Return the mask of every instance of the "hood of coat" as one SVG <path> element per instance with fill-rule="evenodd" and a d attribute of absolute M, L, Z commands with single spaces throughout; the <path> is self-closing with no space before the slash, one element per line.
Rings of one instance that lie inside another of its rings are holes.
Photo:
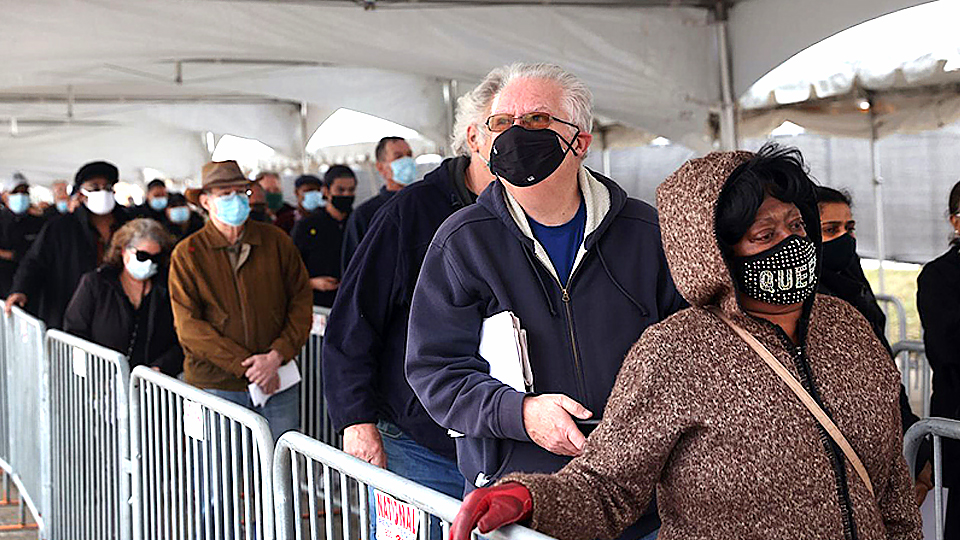
<path fill-rule="evenodd" d="M 657 189 L 657 199 L 663 245 L 668 264 L 677 289 L 690 304 L 698 307 L 717 306 L 727 313 L 742 312 L 737 297 L 736 282 L 721 249 L 716 230 L 716 214 L 718 202 L 731 174 L 742 164 L 754 156 L 753 152 L 738 151 L 734 152 L 715 152 L 687 162 L 665 180 Z M 796 203 L 807 227 L 808 237 L 815 242 L 817 250 L 817 273 L 819 277 L 821 244 L 818 209 L 815 198 Z"/>

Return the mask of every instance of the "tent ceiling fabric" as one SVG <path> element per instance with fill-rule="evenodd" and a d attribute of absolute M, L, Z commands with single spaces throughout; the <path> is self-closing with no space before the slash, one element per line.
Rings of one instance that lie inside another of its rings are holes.
<path fill-rule="evenodd" d="M 364 2 L 215 0 L 35 0 L 7 3 L 0 24 L 0 84 L 0 119 L 24 119 L 24 127 L 65 119 L 71 95 L 73 119 L 90 123 L 65 127 L 61 136 L 74 135 L 76 153 L 121 161 L 119 146 L 103 145 L 119 123 L 145 133 L 152 129 L 182 133 L 184 144 L 197 139 L 196 131 L 209 130 L 256 138 L 295 158 L 303 144 L 299 103 L 307 103 L 307 136 L 334 110 L 342 106 L 378 116 L 412 128 L 437 141 L 446 139 L 449 111 L 443 101 L 443 80 L 458 80 L 462 92 L 481 79 L 491 68 L 515 61 L 555 61 L 580 76 L 594 93 L 597 114 L 702 150 L 709 148 L 708 119 L 720 96 L 716 36 L 710 2 L 700 0 L 543 2 L 381 2 L 377 9 L 363 10 Z M 809 44 L 860 21 L 914 3 L 903 0 L 815 1 L 817 9 L 793 0 L 746 0 L 729 3 L 736 86 L 740 92 L 759 76 Z M 135 167 L 196 171 L 206 157 L 190 154 L 187 168 L 175 162 L 187 156 L 143 150 Z M 25 145 L 44 145 L 47 138 L 38 136 L 17 141 L 0 130 L 0 160 L 13 167 Z M 47 96 L 46 102 L 23 101 L 34 96 Z"/>

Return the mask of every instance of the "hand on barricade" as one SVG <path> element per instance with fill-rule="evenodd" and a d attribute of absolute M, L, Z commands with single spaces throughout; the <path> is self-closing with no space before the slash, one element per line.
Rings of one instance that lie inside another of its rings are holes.
<path fill-rule="evenodd" d="M 514 482 L 509 482 L 489 488 L 480 488 L 470 493 L 464 500 L 452 525 L 449 540 L 470 540 L 470 535 L 475 526 L 484 534 L 506 525 L 529 519 L 532 515 L 532 497 L 528 489 L 521 484 Z"/>
<path fill-rule="evenodd" d="M 280 354 L 272 350 L 265 354 L 254 355 L 243 361 L 242 366 L 248 368 L 245 373 L 246 378 L 251 382 L 257 384 L 266 393 L 271 393 L 267 388 L 272 379 L 277 378 L 277 371 L 283 360 Z M 279 380 L 277 380 L 277 385 L 279 384 Z"/>
<path fill-rule="evenodd" d="M 4 309 L 7 315 L 10 315 L 12 312 L 12 307 L 15 305 L 22 308 L 26 305 L 27 301 L 27 296 L 22 293 L 12 293 L 7 297 Z"/>
<path fill-rule="evenodd" d="M 524 426 L 533 442 L 552 453 L 574 457 L 580 455 L 587 439 L 575 423 L 573 417 L 585 420 L 591 417 L 592 413 L 576 401 L 562 394 L 545 394 L 545 395 L 525 397 L 522 406 Z"/>
<path fill-rule="evenodd" d="M 344 429 L 343 444 L 343 450 L 350 455 L 379 467 L 387 468 L 387 458 L 379 431 L 374 423 L 363 423 L 349 426 Z"/>
<path fill-rule="evenodd" d="M 915 485 L 915 492 L 917 505 L 921 506 L 930 490 L 934 489 L 934 484 L 932 474 L 932 464 L 928 462 L 917 477 Z"/>

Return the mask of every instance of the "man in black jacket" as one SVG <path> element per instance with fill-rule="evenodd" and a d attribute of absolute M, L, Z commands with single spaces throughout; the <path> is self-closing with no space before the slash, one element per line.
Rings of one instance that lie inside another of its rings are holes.
<path fill-rule="evenodd" d="M 495 84 L 481 85 L 460 99 L 457 115 L 455 149 L 459 156 L 448 159 L 421 181 L 401 190 L 379 210 L 347 269 L 325 331 L 322 359 L 324 384 L 330 414 L 336 429 L 344 432 L 344 451 L 456 498 L 462 494 L 464 480 L 457 469 L 453 439 L 427 413 L 404 378 L 404 358 L 409 308 L 418 274 L 430 240 L 443 221 L 459 209 L 470 205 L 493 178 L 483 162 L 483 155 L 489 152 L 489 142 L 479 129 L 489 110 Z"/>
<path fill-rule="evenodd" d="M 591 141 L 592 96 L 579 80 L 556 65 L 515 64 L 490 73 L 501 82 L 485 127 L 494 138 L 488 164 L 498 178 L 479 198 L 476 204 L 453 215 L 438 231 L 427 252 L 411 305 L 406 358 L 407 379 L 428 411 L 440 425 L 464 435 L 457 439 L 457 458 L 469 490 L 491 484 L 508 472 L 554 472 L 582 451 L 592 421 L 600 419 L 624 357 L 645 329 L 685 305 L 670 277 L 661 244 L 656 211 L 647 204 L 629 198 L 616 183 L 584 168 L 582 162 Z M 481 358 L 481 344 L 527 349 L 532 376 L 522 377 L 519 358 L 498 381 L 490 366 L 504 363 L 509 357 Z M 517 318 L 525 339 L 508 323 L 507 330 L 486 332 L 485 321 L 508 311 Z M 653 507 L 628 533 L 634 538 L 649 534 L 660 526 Z"/>
<path fill-rule="evenodd" d="M 44 223 L 44 218 L 31 214 L 29 210 L 31 205 L 27 179 L 21 173 L 15 173 L 11 179 L 5 183 L 2 197 L 4 206 L 0 210 L 0 298 L 5 298 L 9 292 L 13 277 L 20 262 L 36 238 Z"/>
<path fill-rule="evenodd" d="M 113 187 L 118 180 L 118 169 L 113 165 L 103 161 L 89 163 L 80 168 L 75 176 L 73 190 L 83 204 L 73 212 L 51 219 L 44 227 L 17 269 L 5 307 L 8 313 L 13 305 L 24 306 L 37 295 L 40 303 L 36 314 L 50 328 L 60 328 L 65 308 L 72 297 L 83 274 L 96 268 L 101 263 L 114 232 L 128 219 L 126 211 L 116 204 Z"/>
<path fill-rule="evenodd" d="M 410 145 L 402 137 L 384 137 L 378 143 L 375 150 L 376 169 L 386 182 L 377 195 L 365 201 L 352 212 L 346 223 L 344 233 L 342 253 L 342 266 L 345 270 L 370 226 L 377 211 L 398 192 L 416 179 L 416 170 Z M 394 162 L 398 163 L 394 172 Z"/>

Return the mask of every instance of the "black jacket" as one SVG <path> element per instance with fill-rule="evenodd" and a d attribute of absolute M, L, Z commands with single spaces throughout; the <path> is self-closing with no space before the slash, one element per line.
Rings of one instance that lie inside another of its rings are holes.
<path fill-rule="evenodd" d="M 32 215 L 28 213 L 17 215 L 4 206 L 0 208 L 0 249 L 12 251 L 14 256 L 12 260 L 0 258 L 0 298 L 5 298 L 9 292 L 17 267 L 37 237 L 45 222 L 44 218 Z"/>
<path fill-rule="evenodd" d="M 139 310 L 134 309 L 120 283 L 120 269 L 110 266 L 105 266 L 84 275 L 64 314 L 64 331 L 80 337 L 129 356 L 130 369 L 141 364 L 160 368 L 163 373 L 174 376 L 182 371 L 183 355 L 174 326 L 169 293 L 164 279 L 158 276 L 152 280 L 152 289 L 142 302 Z"/>
<path fill-rule="evenodd" d="M 83 274 L 98 267 L 98 234 L 90 221 L 90 213 L 85 206 L 80 206 L 74 212 L 54 218 L 47 222 L 17 269 L 10 293 L 25 293 L 32 304 L 39 295 L 39 303 L 35 314 L 44 321 L 48 328 L 61 328 L 63 314 Z M 117 206 L 113 212 L 115 230 L 129 219 L 124 208 Z M 104 253 L 108 246 L 102 246 Z"/>
<path fill-rule="evenodd" d="M 419 444 L 452 460 L 456 458 L 454 444 L 445 429 L 437 425 L 427 413 L 408 384 L 404 372 L 404 357 L 410 304 L 424 255 L 437 229 L 455 211 L 474 202 L 476 198 L 465 187 L 465 173 L 470 158 L 459 157 L 446 160 L 422 180 L 400 191 L 378 212 L 346 271 L 325 332 L 323 354 L 323 377 L 329 412 L 337 430 L 359 423 L 374 423 L 381 419 L 392 422 Z"/>
<path fill-rule="evenodd" d="M 344 222 L 338 222 L 325 210 L 321 209 L 308 215 L 297 221 L 290 233 L 293 240 L 302 257 L 310 278 L 325 276 L 337 278 L 341 278 L 341 257 Z M 322 291 L 313 290 L 314 300 L 314 305 L 326 307 L 332 307 L 337 291 Z"/>
<path fill-rule="evenodd" d="M 188 236 L 202 229 L 205 224 L 204 218 L 196 212 L 191 210 L 189 219 L 186 223 L 186 230 L 179 224 L 166 220 L 163 224 L 168 232 L 179 242 Z"/>
<path fill-rule="evenodd" d="M 886 350 L 892 355 L 892 349 L 885 335 L 886 327 L 886 316 L 880 307 L 867 279 L 863 273 L 859 258 L 855 258 L 848 267 L 839 272 L 832 271 L 823 267 L 820 278 L 819 292 L 839 298 L 849 303 L 863 315 Z M 900 401 L 901 421 L 903 433 L 920 419 L 912 411 L 905 387 L 901 382 Z"/>
<path fill-rule="evenodd" d="M 164 225 L 168 224 L 168 221 L 165 210 L 158 211 L 153 209 L 148 202 L 144 202 L 143 204 L 129 208 L 128 213 L 130 219 L 141 218 L 152 219 Z"/>
<path fill-rule="evenodd" d="M 355 208 L 347 220 L 344 232 L 341 262 L 341 266 L 345 271 L 351 259 L 369 228 L 377 211 L 398 192 L 382 187 L 378 194 Z"/>
<path fill-rule="evenodd" d="M 656 211 L 648 204 L 629 198 L 615 182 L 592 173 L 597 180 L 588 184 L 595 202 L 609 195 L 609 209 L 600 215 L 602 205 L 586 200 L 588 213 L 583 247 L 587 252 L 574 269 L 565 289 L 536 253 L 534 240 L 524 234 L 511 215 L 502 184 L 494 181 L 480 196 L 477 203 L 456 213 L 440 227 L 426 255 L 412 303 L 407 346 L 406 369 L 408 380 L 428 411 L 440 425 L 466 435 L 457 439 L 457 456 L 461 472 L 471 486 L 488 484 L 511 472 L 555 472 L 571 459 L 546 451 L 532 442 L 523 426 L 522 403 L 525 396 L 488 375 L 488 364 L 477 354 L 483 319 L 507 310 L 514 312 L 526 332 L 536 394 L 559 393 L 568 395 L 592 411 L 595 419 L 602 418 L 607 399 L 626 353 L 646 328 L 685 306 L 672 281 L 662 247 Z"/>

